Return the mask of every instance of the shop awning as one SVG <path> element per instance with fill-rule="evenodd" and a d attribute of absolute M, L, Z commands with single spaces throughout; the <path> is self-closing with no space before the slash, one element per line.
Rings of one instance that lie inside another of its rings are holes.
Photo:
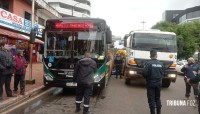
<path fill-rule="evenodd" d="M 22 36 L 18 33 L 13 32 L 0 28 L 0 34 L 5 35 L 9 37 L 11 37 L 17 39 L 24 40 L 28 40 Z"/>
<path fill-rule="evenodd" d="M 25 40 L 29 41 L 30 39 L 30 37 L 29 36 L 14 32 L 0 28 L 0 34 L 5 35 L 9 37 L 21 40 Z M 35 39 L 35 42 L 40 44 L 44 44 L 44 42 L 38 39 Z"/>

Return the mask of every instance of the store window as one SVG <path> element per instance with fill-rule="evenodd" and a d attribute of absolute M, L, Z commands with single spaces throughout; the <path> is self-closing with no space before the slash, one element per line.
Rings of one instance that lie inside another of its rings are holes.
<path fill-rule="evenodd" d="M 32 21 L 31 20 L 31 14 L 25 11 L 25 19 Z"/>
<path fill-rule="evenodd" d="M 43 27 L 45 23 L 45 20 L 43 18 L 39 17 L 38 18 L 38 24 L 42 25 Z"/>
<path fill-rule="evenodd" d="M 5 10 L 9 11 L 9 4 L 10 0 L 0 0 L 0 8 L 4 9 Z"/>

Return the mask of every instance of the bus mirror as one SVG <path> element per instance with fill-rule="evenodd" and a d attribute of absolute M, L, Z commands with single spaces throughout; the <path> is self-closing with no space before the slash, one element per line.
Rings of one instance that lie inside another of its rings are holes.
<path fill-rule="evenodd" d="M 200 51 L 198 54 L 198 60 L 200 63 Z"/>
<path fill-rule="evenodd" d="M 109 28 L 106 32 L 106 43 L 108 44 L 112 43 L 112 34 Z"/>

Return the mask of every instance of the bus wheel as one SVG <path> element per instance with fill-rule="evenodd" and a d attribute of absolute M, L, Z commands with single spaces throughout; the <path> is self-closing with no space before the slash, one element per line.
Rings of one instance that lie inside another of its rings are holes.
<path fill-rule="evenodd" d="M 171 83 L 170 79 L 163 79 L 162 83 L 162 87 L 167 88 L 169 87 Z"/>
<path fill-rule="evenodd" d="M 45 78 L 43 76 L 43 85 L 46 87 L 47 86 Z"/>
<path fill-rule="evenodd" d="M 106 86 L 106 77 L 104 77 L 102 81 L 101 89 L 104 89 Z"/>
<path fill-rule="evenodd" d="M 130 85 L 130 81 L 132 81 L 128 78 L 125 79 L 125 84 L 128 85 Z"/>

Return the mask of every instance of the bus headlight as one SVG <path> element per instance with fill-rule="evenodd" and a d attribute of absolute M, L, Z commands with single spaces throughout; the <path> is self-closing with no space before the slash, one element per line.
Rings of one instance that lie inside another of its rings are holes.
<path fill-rule="evenodd" d="M 132 74 L 137 74 L 137 72 L 135 71 L 130 70 L 129 73 L 129 74 L 134 75 Z"/>
<path fill-rule="evenodd" d="M 176 74 L 168 74 L 168 77 L 173 78 L 177 77 L 176 76 Z"/>
<path fill-rule="evenodd" d="M 48 81 L 53 81 L 53 78 L 50 76 L 46 74 L 44 74 L 45 79 Z"/>
<path fill-rule="evenodd" d="M 95 75 L 94 78 L 94 82 L 99 82 L 101 80 L 101 76 L 97 75 Z"/>

